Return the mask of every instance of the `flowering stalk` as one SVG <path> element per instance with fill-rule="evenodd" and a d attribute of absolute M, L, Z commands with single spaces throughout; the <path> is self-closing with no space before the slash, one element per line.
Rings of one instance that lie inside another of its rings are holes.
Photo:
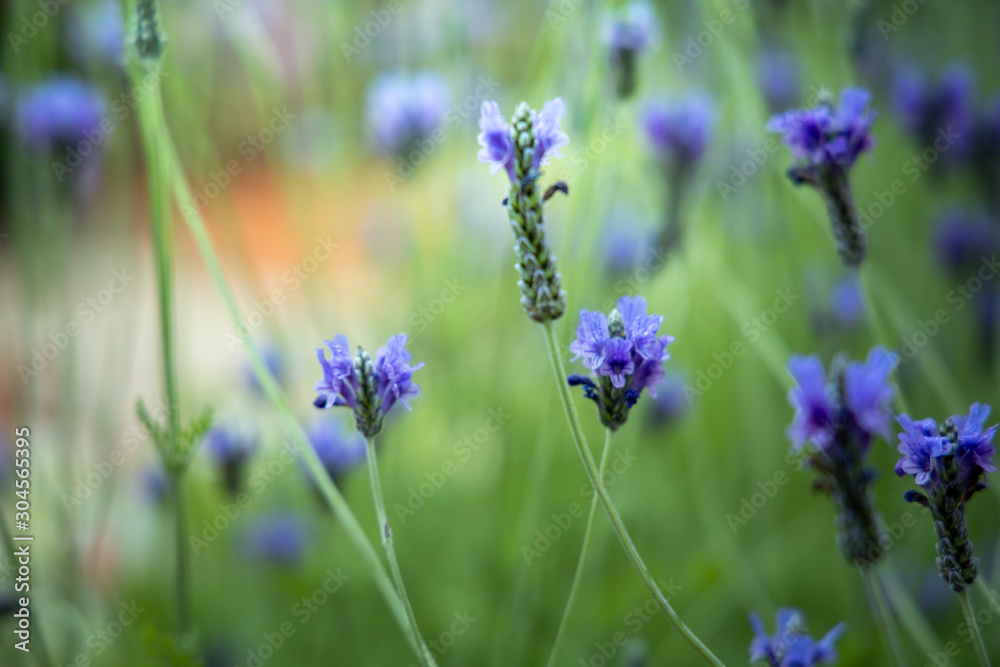
<path fill-rule="evenodd" d="M 344 498 L 326 473 L 301 424 L 286 402 L 277 381 L 260 352 L 249 339 L 244 339 L 244 344 L 253 374 L 265 394 L 273 405 L 325 502 L 331 507 L 349 539 L 359 551 L 366 566 L 412 650 L 419 656 L 422 652 L 417 638 L 410 627 L 403 603 L 376 552 Z M 189 185 L 168 128 L 162 120 L 162 113 L 151 114 L 144 106 L 139 115 L 143 123 L 152 121 L 159 145 L 164 151 L 171 187 L 215 286 L 233 323 L 238 325 L 242 320 L 242 315 L 226 279 Z M 162 103 L 159 96 L 154 99 L 157 109 L 162 109 Z"/>
<path fill-rule="evenodd" d="M 352 358 L 347 337 L 341 335 L 325 343 L 332 356 L 328 359 L 323 349 L 317 349 L 317 356 L 324 376 L 314 385 L 318 395 L 313 404 L 322 409 L 338 406 L 349 407 L 353 412 L 357 428 L 366 439 L 370 478 L 382 544 L 385 548 L 396 588 L 405 609 L 408 622 L 419 647 L 418 654 L 425 667 L 436 667 L 435 659 L 422 639 L 412 607 L 407 595 L 393 544 L 392 533 L 387 518 L 377 465 L 374 438 L 381 430 L 386 415 L 398 402 L 410 410 L 409 399 L 420 395 L 420 387 L 412 381 L 412 373 L 424 366 L 422 362 L 411 367 L 412 355 L 404 348 L 408 338 L 405 333 L 390 337 L 385 346 L 377 351 L 375 359 L 360 346 Z"/>
<path fill-rule="evenodd" d="M 558 662 L 562 642 L 575 601 L 576 594 L 582 577 L 589 552 L 594 521 L 597 513 L 598 497 L 596 493 L 592 498 L 587 520 L 581 549 L 568 596 L 549 658 L 547 663 L 548 667 L 555 667 Z M 599 468 L 599 477 L 603 479 L 607 462 L 611 448 L 613 429 L 607 428 L 605 434 L 605 441 Z"/>
<path fill-rule="evenodd" d="M 842 93 L 839 107 L 835 111 L 828 100 L 816 108 L 791 110 L 772 118 L 766 126 L 769 131 L 781 133 L 797 162 L 788 172 L 789 179 L 796 185 L 806 184 L 816 188 L 822 196 L 827 208 L 838 253 L 844 263 L 850 266 L 859 266 L 866 255 L 866 238 L 853 201 L 848 174 L 860 154 L 869 150 L 875 144 L 868 131 L 875 118 L 875 112 L 867 110 L 871 95 L 866 90 L 847 87 Z"/>

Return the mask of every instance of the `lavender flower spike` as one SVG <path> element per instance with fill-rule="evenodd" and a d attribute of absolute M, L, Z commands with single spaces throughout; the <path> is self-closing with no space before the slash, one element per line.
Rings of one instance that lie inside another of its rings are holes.
<path fill-rule="evenodd" d="M 974 557 L 972 543 L 968 536 L 964 513 L 966 504 L 973 495 L 986 487 L 985 473 L 997 471 L 994 462 L 995 447 L 992 442 L 998 426 L 984 428 L 990 407 L 974 402 L 967 415 L 954 415 L 939 426 L 933 419 L 914 421 L 904 414 L 896 419 L 904 430 L 899 435 L 898 451 L 904 456 L 896 463 L 895 471 L 899 476 L 912 475 L 922 491 L 908 491 L 904 496 L 907 501 L 919 503 L 931 511 L 938 540 L 936 561 L 942 578 L 958 593 L 975 583 L 978 573 L 978 559 Z"/>
<path fill-rule="evenodd" d="M 607 18 L 604 28 L 604 41 L 609 51 L 610 66 L 613 74 L 618 95 L 623 98 L 631 96 L 636 87 L 637 58 L 651 47 L 658 37 L 655 12 L 652 6 L 643 0 L 633 0 Z"/>
<path fill-rule="evenodd" d="M 868 109 L 870 94 L 863 89 L 847 88 L 842 91 L 839 108 L 834 109 L 828 101 L 813 109 L 794 109 L 772 118 L 766 126 L 769 131 L 780 133 L 798 163 L 787 172 L 795 185 L 807 184 L 819 190 L 826 203 L 838 251 L 843 262 L 851 266 L 859 266 L 866 253 L 866 240 L 854 204 L 848 177 L 849 171 L 861 154 L 870 150 L 874 143 L 869 131 L 876 114 Z"/>
<path fill-rule="evenodd" d="M 803 453 L 803 467 L 819 473 L 814 486 L 830 494 L 837 509 L 838 541 L 846 558 L 862 569 L 868 568 L 880 559 L 884 551 L 879 545 L 879 533 L 873 501 L 868 487 L 875 475 L 863 460 L 875 435 L 888 439 L 888 427 L 891 420 L 893 392 L 889 377 L 898 360 L 898 356 L 878 346 L 870 352 L 865 362 L 849 361 L 841 355 L 835 358 L 828 375 L 817 357 L 795 357 L 789 361 L 788 369 L 798 385 L 787 394 L 789 402 L 796 412 L 787 432 L 794 453 Z"/>
<path fill-rule="evenodd" d="M 560 130 L 560 123 L 566 109 L 561 97 L 545 102 L 541 112 L 537 112 L 524 103 L 518 106 L 510 126 L 503 120 L 496 101 L 483 101 L 481 110 L 479 142 L 482 147 L 478 157 L 480 161 L 490 165 L 494 174 L 504 169 L 510 181 L 508 197 L 504 201 L 515 238 L 515 249 L 522 309 L 533 320 L 542 323 L 558 319 L 566 311 L 566 294 L 561 288 L 561 277 L 557 270 L 556 257 L 552 255 L 545 227 L 543 204 L 556 191 L 568 193 L 565 183 L 555 183 L 543 196 L 537 182 L 540 176 L 539 168 L 548 164 L 551 157 L 561 157 L 559 149 L 568 142 L 567 135 Z"/>
<path fill-rule="evenodd" d="M 321 348 L 316 351 L 324 376 L 314 385 L 318 395 L 314 402 L 315 406 L 322 409 L 337 406 L 349 406 L 354 413 L 358 430 L 367 438 L 372 438 L 381 430 L 385 416 L 398 401 L 410 410 L 409 399 L 419 395 L 421 388 L 412 381 L 412 373 L 424 366 L 423 362 L 410 366 L 412 355 L 405 349 L 407 334 L 400 334 L 390 338 L 385 346 L 379 349 L 374 360 L 367 351 L 359 347 L 355 355 L 351 356 L 346 337 L 341 335 L 325 343 L 333 356 L 329 360 Z"/>
<path fill-rule="evenodd" d="M 592 371 L 590 376 L 572 375 L 566 379 L 571 386 L 583 386 L 585 396 L 596 402 L 602 424 L 614 431 L 627 421 L 630 409 L 634 406 L 644 389 L 648 389 L 651 396 L 656 397 L 656 385 L 666 379 L 662 363 L 670 358 L 666 348 L 673 340 L 672 336 L 657 335 L 663 317 L 646 314 L 646 301 L 642 297 L 625 297 L 619 299 L 617 306 L 609 315 L 582 310 L 576 338 L 570 345 L 570 350 Z"/>

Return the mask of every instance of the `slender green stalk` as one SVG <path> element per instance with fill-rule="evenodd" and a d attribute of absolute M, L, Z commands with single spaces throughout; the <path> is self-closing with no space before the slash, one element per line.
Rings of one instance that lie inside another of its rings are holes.
<path fill-rule="evenodd" d="M 378 469 L 375 447 L 374 438 L 366 438 L 368 467 L 374 501 L 382 543 L 385 549 L 397 591 L 405 608 L 410 627 L 418 642 L 421 650 L 419 656 L 426 667 L 436 667 L 436 661 L 422 638 L 412 606 L 407 595 L 397 557 L 395 553 L 391 529 L 388 523 Z"/>
<path fill-rule="evenodd" d="M 598 497 L 596 492 L 592 499 L 578 561 L 567 600 L 548 662 L 548 667 L 555 667 L 558 660 L 562 642 L 574 604 L 576 595 L 584 570 L 590 546 L 593 526 L 597 511 Z M 612 433 L 611 429 L 606 429 L 605 441 L 600 463 L 599 476 L 603 478 L 612 441 Z"/>
<path fill-rule="evenodd" d="M 565 379 L 566 375 L 551 321 L 543 325 L 550 360 L 556 383 L 573 438 L 589 478 L 607 513 L 628 557 L 639 576 L 670 623 L 703 659 L 710 664 L 720 666 L 724 665 L 685 624 L 680 617 L 673 609 L 652 577 L 632 541 L 616 508 L 613 503 L 601 478 L 586 441 L 572 397 Z"/>
<path fill-rule="evenodd" d="M 286 402 L 276 381 L 266 365 L 260 353 L 249 338 L 242 338 L 243 344 L 255 377 L 278 414 L 324 499 L 334 512 L 348 537 L 358 550 L 412 650 L 417 656 L 421 655 L 420 644 L 410 628 L 404 606 L 376 552 L 344 498 L 330 479 L 309 442 L 307 435 Z M 241 324 L 241 315 L 232 292 L 228 285 L 203 220 L 199 214 L 169 131 L 160 113 L 152 117 L 154 134 L 165 151 L 173 192 L 213 281 L 234 326 Z"/>
<path fill-rule="evenodd" d="M 963 590 L 958 594 L 966 621 L 973 634 L 973 643 L 979 663 L 981 667 L 990 667 L 990 661 L 985 646 L 967 590 Z"/>
<path fill-rule="evenodd" d="M 865 587 L 880 635 L 887 651 L 899 667 L 904 667 L 908 664 L 903 651 L 897 628 L 893 617 L 886 603 L 881 586 L 873 569 L 869 568 L 861 572 Z"/>
<path fill-rule="evenodd" d="M 172 241 L 169 174 L 166 153 L 155 129 L 162 125 L 162 103 L 158 85 L 141 102 L 140 117 L 147 173 L 159 302 L 163 374 L 168 408 L 167 441 L 168 456 L 176 456 L 181 428 L 180 423 L 178 388 L 175 365 L 173 326 L 171 254 Z M 178 631 L 182 636 L 188 632 L 190 618 L 187 554 L 183 530 L 184 521 L 180 489 L 184 470 L 172 471 L 173 496 L 176 528 L 175 565 Z"/>

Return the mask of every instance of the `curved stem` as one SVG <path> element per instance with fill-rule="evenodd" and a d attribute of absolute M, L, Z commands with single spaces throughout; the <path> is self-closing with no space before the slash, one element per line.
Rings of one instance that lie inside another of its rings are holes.
<path fill-rule="evenodd" d="M 543 326 L 549 355 L 558 390 L 575 444 L 578 450 L 591 483 L 612 523 L 614 529 L 628 557 L 639 576 L 670 623 L 703 659 L 710 664 L 720 666 L 724 665 L 685 624 L 680 617 L 673 609 L 652 577 L 636 549 L 604 485 L 587 444 L 571 394 L 566 380 L 566 376 L 551 322 L 545 322 Z"/>
<path fill-rule="evenodd" d="M 887 651 L 894 660 L 895 664 L 901 667 L 905 667 L 907 664 L 895 622 L 886 602 L 879 582 L 873 570 L 870 568 L 863 571 L 862 576 L 875 620 L 883 643 Z"/>
<path fill-rule="evenodd" d="M 981 667 L 990 667 L 990 662 L 975 615 L 967 590 L 958 593 L 967 624 L 973 633 L 973 642 L 979 663 Z"/>
<path fill-rule="evenodd" d="M 436 667 L 436 662 L 425 643 L 419 630 L 415 615 L 405 590 L 403 579 L 394 548 L 391 529 L 388 523 L 377 464 L 374 438 L 366 438 L 368 467 L 374 501 L 382 543 L 385 549 L 396 588 L 404 606 L 410 627 L 420 646 L 419 658 L 426 667 Z"/>
<path fill-rule="evenodd" d="M 578 561 L 567 600 L 553 645 L 548 662 L 548 667 L 553 667 L 557 664 L 562 642 L 574 604 L 577 591 L 585 569 L 585 565 L 589 551 L 594 521 L 597 513 L 598 497 L 596 492 L 592 499 Z M 599 474 L 602 479 L 606 468 L 607 459 L 611 448 L 612 436 L 612 429 L 606 429 L 605 441 L 600 463 Z"/>

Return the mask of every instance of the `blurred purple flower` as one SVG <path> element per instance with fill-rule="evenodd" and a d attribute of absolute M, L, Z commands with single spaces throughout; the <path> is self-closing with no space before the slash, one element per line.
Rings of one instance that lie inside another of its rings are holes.
<path fill-rule="evenodd" d="M 801 96 L 801 84 L 799 60 L 791 51 L 775 47 L 769 47 L 761 50 L 757 64 L 757 70 L 758 80 L 763 97 L 769 109 L 774 113 L 797 106 Z"/>
<path fill-rule="evenodd" d="M 560 124 L 566 110 L 565 104 L 560 96 L 544 103 L 541 111 L 534 117 L 533 130 L 536 146 L 532 170 L 536 171 L 540 166 L 548 165 L 551 157 L 562 157 L 559 149 L 568 143 L 568 136 L 560 130 Z"/>
<path fill-rule="evenodd" d="M 366 444 L 363 437 L 356 431 L 347 432 L 339 420 L 327 418 L 315 421 L 308 429 L 308 437 L 313 448 L 330 477 L 336 482 L 345 474 L 365 461 L 367 452 Z"/>
<path fill-rule="evenodd" d="M 124 24 L 119 3 L 112 0 L 99 0 L 98 2 L 84 5 L 74 4 L 67 26 L 67 44 L 69 52 L 78 63 L 85 65 L 95 61 L 116 65 L 124 65 Z"/>
<path fill-rule="evenodd" d="M 160 505 L 165 503 L 170 493 L 170 481 L 168 476 L 162 465 L 157 464 L 148 466 L 140 472 L 139 484 L 141 496 L 152 504 Z"/>
<path fill-rule="evenodd" d="M 922 147 L 929 148 L 933 147 L 946 158 L 950 156 L 961 157 L 967 154 L 972 145 L 976 117 L 974 81 L 972 71 L 964 65 L 956 64 L 949 67 L 933 84 L 925 73 L 915 68 L 904 69 L 895 76 L 892 86 L 893 105 L 903 127 L 916 138 Z M 946 141 L 945 149 L 941 148 L 940 140 L 942 136 Z"/>
<path fill-rule="evenodd" d="M 259 446 L 259 433 L 244 424 L 232 422 L 219 424 L 211 429 L 205 438 L 206 450 L 221 473 L 223 486 L 233 496 L 241 490 L 245 465 L 256 452 Z"/>
<path fill-rule="evenodd" d="M 849 276 L 839 281 L 834 285 L 831 296 L 832 306 L 832 312 L 837 323 L 848 328 L 856 326 L 861 322 L 864 317 L 866 307 L 865 296 L 860 283 L 856 276 Z"/>
<path fill-rule="evenodd" d="M 448 93 L 444 79 L 437 72 L 423 71 L 413 75 L 402 72 L 385 73 L 376 78 L 369 90 L 367 104 L 367 120 L 373 143 L 378 151 L 389 154 L 405 152 L 416 143 L 426 141 L 439 126 L 445 113 Z"/>
<path fill-rule="evenodd" d="M 653 153 L 662 161 L 683 168 L 693 168 L 702 158 L 710 140 L 716 114 L 712 99 L 703 93 L 691 93 L 675 99 L 665 99 L 647 102 L 643 109 L 642 119 L 647 141 Z"/>
<path fill-rule="evenodd" d="M 691 404 L 685 392 L 686 380 L 683 375 L 676 373 L 666 375 L 663 381 L 657 388 L 657 394 L 651 402 L 650 421 L 656 425 L 662 425 L 672 423 L 678 420 L 688 412 Z"/>
<path fill-rule="evenodd" d="M 272 343 L 266 343 L 256 348 L 263 359 L 265 366 L 280 386 L 286 378 L 286 366 L 284 354 L 281 347 Z M 242 367 L 242 373 L 247 386 L 252 390 L 259 393 L 263 393 L 263 389 L 258 380 L 248 359 Z"/>
<path fill-rule="evenodd" d="M 242 554 L 254 561 L 288 567 L 298 565 L 302 559 L 311 536 L 311 530 L 304 518 L 297 514 L 289 512 L 282 512 L 253 518 L 242 538 L 241 547 Z"/>
<path fill-rule="evenodd" d="M 793 356 L 788 363 L 788 370 L 797 383 L 788 393 L 788 401 L 795 410 L 793 420 L 785 433 L 792 442 L 793 450 L 800 451 L 806 443 L 810 442 L 823 449 L 830 445 L 834 431 L 835 409 L 828 391 L 825 370 L 817 357 Z"/>
<path fill-rule="evenodd" d="M 755 664 L 762 662 L 771 667 L 812 667 L 821 663 L 831 662 L 836 659 L 834 644 L 846 630 L 846 624 L 840 623 L 832 629 L 817 643 L 806 631 L 804 614 L 800 610 L 789 608 L 781 608 L 776 614 L 776 630 L 773 636 L 768 635 L 759 616 L 751 613 L 750 622 L 755 634 L 750 646 L 750 663 Z"/>
<path fill-rule="evenodd" d="M 105 110 L 105 99 L 90 85 L 78 79 L 59 75 L 30 87 L 17 103 L 16 122 L 21 139 L 27 147 L 38 152 L 47 152 L 60 144 L 74 144 L 83 139 L 85 133 L 96 130 L 102 121 Z"/>
<path fill-rule="evenodd" d="M 614 58 L 614 52 L 627 51 L 638 53 L 646 50 L 654 44 L 658 36 L 656 16 L 655 10 L 649 3 L 642 0 L 632 0 L 615 12 L 607 16 L 603 28 L 603 41 L 610 49 Z"/>
<path fill-rule="evenodd" d="M 785 143 L 790 149 L 795 159 L 803 161 L 805 167 L 822 168 L 834 165 L 846 169 L 851 168 L 859 156 L 875 145 L 869 131 L 877 115 L 868 109 L 871 96 L 868 91 L 858 88 L 846 88 L 841 92 L 840 105 L 835 111 L 828 103 L 811 109 L 793 109 L 772 117 L 767 124 L 767 130 L 782 134 Z"/>
<path fill-rule="evenodd" d="M 989 217 L 985 211 L 954 207 L 941 214 L 936 222 L 933 239 L 935 255 L 942 267 L 952 275 L 963 276 L 978 269 L 984 258 L 988 257 L 1000 250 L 1000 225 Z"/>

